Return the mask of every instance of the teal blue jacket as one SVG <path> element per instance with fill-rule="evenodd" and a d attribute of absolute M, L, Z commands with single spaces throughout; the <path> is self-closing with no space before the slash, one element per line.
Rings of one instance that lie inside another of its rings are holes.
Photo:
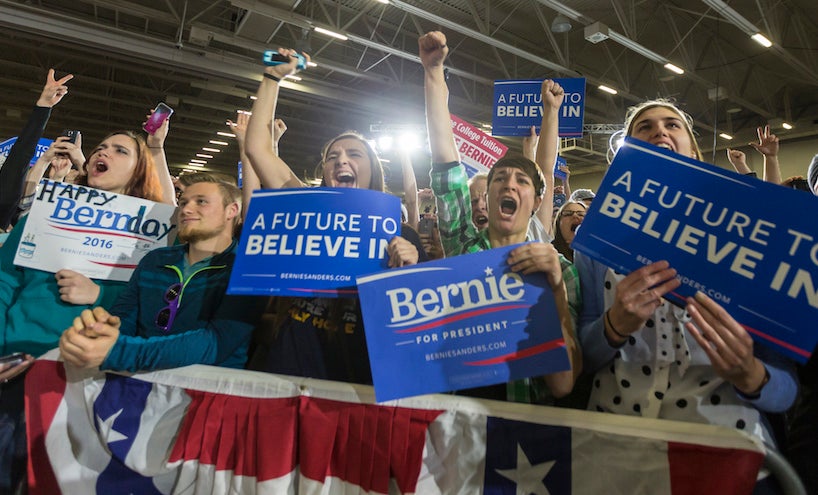
<path fill-rule="evenodd" d="M 248 344 L 254 327 L 260 317 L 266 298 L 225 295 L 235 257 L 236 241 L 223 252 L 214 256 L 207 262 L 186 279 L 181 272 L 188 245 L 180 245 L 153 250 L 142 259 L 127 286 L 109 312 L 121 318 L 120 335 L 100 368 L 110 370 L 136 371 L 178 367 L 194 364 L 205 364 L 236 368 L 242 368 L 246 361 Z M 165 331 L 156 324 L 157 314 L 169 304 L 165 297 L 169 287 L 175 283 L 184 284 L 178 299 L 178 310 L 170 328 Z"/>
<path fill-rule="evenodd" d="M 76 305 L 64 302 L 60 299 L 59 288 L 53 273 L 34 269 L 14 266 L 13 261 L 27 220 L 25 216 L 15 227 L 0 250 L 0 333 L 2 337 L 0 355 L 16 352 L 24 352 L 38 356 L 57 346 L 62 333 L 83 310 L 97 306 L 110 307 L 125 286 L 125 282 L 98 280 L 94 280 L 100 287 L 100 295 L 92 305 Z"/>

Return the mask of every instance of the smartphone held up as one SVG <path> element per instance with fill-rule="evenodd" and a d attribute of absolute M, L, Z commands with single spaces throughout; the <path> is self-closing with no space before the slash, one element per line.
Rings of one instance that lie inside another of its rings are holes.
<path fill-rule="evenodd" d="M 175 111 L 165 103 L 159 102 L 151 115 L 145 123 L 143 129 L 149 134 L 154 134 L 171 115 Z"/>
<path fill-rule="evenodd" d="M 263 63 L 268 66 L 273 66 L 291 62 L 288 56 L 282 55 L 276 51 L 272 50 L 266 50 L 263 55 Z M 304 70 L 306 67 L 306 58 L 301 54 L 297 53 L 293 56 L 298 60 L 296 67 L 299 70 Z"/>

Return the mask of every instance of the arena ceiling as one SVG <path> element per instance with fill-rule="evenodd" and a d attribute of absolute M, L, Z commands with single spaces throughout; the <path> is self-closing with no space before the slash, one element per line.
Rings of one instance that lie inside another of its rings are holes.
<path fill-rule="evenodd" d="M 716 136 L 723 131 L 733 135 L 736 143 L 747 143 L 758 125 L 771 123 L 783 139 L 805 139 L 818 134 L 818 3 L 813 0 L 431 0 L 218 0 L 60 0 L 16 1 L 0 0 L 0 112 L 0 137 L 16 136 L 39 92 L 48 67 L 75 74 L 68 96 L 54 112 L 45 137 L 53 137 L 65 128 L 80 128 L 89 147 L 110 130 L 138 127 L 148 109 L 163 100 L 176 109 L 166 147 L 172 168 L 190 168 L 187 164 L 240 108 L 248 110 L 260 76 L 262 51 L 287 45 L 310 52 L 317 64 L 283 86 L 279 114 L 290 127 L 281 144 L 281 155 L 301 176 L 308 176 L 317 162 L 322 142 L 345 129 L 423 127 L 422 70 L 417 57 L 417 37 L 428 30 L 442 30 L 449 36 L 451 111 L 477 125 L 490 123 L 494 80 L 554 77 L 587 77 L 586 135 L 564 143 L 564 151 L 575 174 L 603 169 L 609 133 L 621 123 L 627 107 L 648 97 L 673 97 L 694 117 L 704 149 L 723 148 L 728 142 Z M 234 174 L 237 153 L 233 142 L 203 168 Z M 314 31 L 318 27 L 344 33 L 349 39 L 342 41 Z M 774 43 L 766 49 L 749 37 L 759 31 Z M 569 32 L 554 32 L 556 18 L 571 23 Z M 668 61 L 686 71 L 679 76 L 663 67 Z M 620 91 L 614 96 L 597 89 L 603 83 Z M 788 131 L 780 127 L 786 121 L 794 127 Z"/>

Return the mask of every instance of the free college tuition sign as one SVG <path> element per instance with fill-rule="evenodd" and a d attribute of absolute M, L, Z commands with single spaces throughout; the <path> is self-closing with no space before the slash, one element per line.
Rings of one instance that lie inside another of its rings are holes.
<path fill-rule="evenodd" d="M 494 112 L 492 122 L 492 134 L 496 136 L 528 136 L 530 127 L 534 126 L 539 134 L 542 121 L 542 80 L 499 80 L 494 82 Z M 565 95 L 563 103 L 559 110 L 559 137 L 581 137 L 583 132 L 586 78 L 554 78 L 564 89 Z"/>
<path fill-rule="evenodd" d="M 173 223 L 175 206 L 82 186 L 43 179 L 39 186 L 14 259 L 16 265 L 53 272 L 63 269 L 72 269 L 90 278 L 127 281 L 140 260 L 149 251 L 169 244 L 171 234 L 177 226 Z"/>
<path fill-rule="evenodd" d="M 631 138 L 626 138 L 605 177 L 572 246 L 576 249 L 618 271 L 627 273 L 653 261 L 666 260 L 676 269 L 682 285 L 666 298 L 683 306 L 685 298 L 700 290 L 723 306 L 757 340 L 800 362 L 806 362 L 818 340 L 818 333 L 812 323 L 818 319 L 818 226 L 810 212 L 818 211 L 818 199 L 810 194 L 761 181 L 682 156 Z"/>
<path fill-rule="evenodd" d="M 298 188 L 294 189 L 262 190 L 254 192 L 246 218 L 228 289 L 228 294 L 253 295 L 281 295 L 334 297 L 356 294 L 355 276 L 387 268 L 386 247 L 392 238 L 400 235 L 400 199 L 393 195 L 364 189 L 334 188 Z"/>
<path fill-rule="evenodd" d="M 487 173 L 497 160 L 503 157 L 507 151 L 507 146 L 465 121 L 451 114 L 452 129 L 461 162 L 464 166 L 469 177 L 482 172 Z"/>
<path fill-rule="evenodd" d="M 456 390 L 507 382 L 513 379 L 542 375 L 569 369 L 569 363 L 553 296 L 544 273 L 523 276 L 510 271 L 506 262 L 508 254 L 516 245 L 419 264 L 358 277 L 357 281 L 376 396 L 378 402 L 422 394 Z"/>

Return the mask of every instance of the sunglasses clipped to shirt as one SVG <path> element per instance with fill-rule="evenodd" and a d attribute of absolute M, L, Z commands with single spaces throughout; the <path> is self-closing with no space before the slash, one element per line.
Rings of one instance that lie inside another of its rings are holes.
<path fill-rule="evenodd" d="M 179 308 L 179 296 L 181 295 L 182 287 L 182 283 L 176 282 L 167 288 L 164 294 L 164 299 L 167 305 L 158 312 L 155 319 L 155 323 L 162 331 L 166 332 L 171 328 Z"/>

